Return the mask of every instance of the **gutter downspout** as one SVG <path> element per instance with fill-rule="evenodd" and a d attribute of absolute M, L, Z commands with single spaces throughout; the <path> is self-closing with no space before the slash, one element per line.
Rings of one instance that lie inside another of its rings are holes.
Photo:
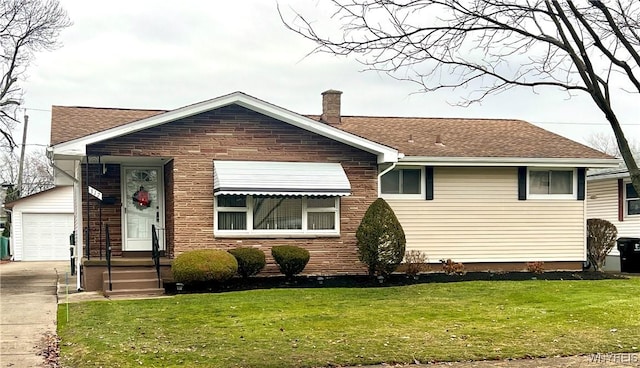
<path fill-rule="evenodd" d="M 382 197 L 381 196 L 381 177 L 385 174 L 389 172 L 395 168 L 397 164 L 397 162 L 393 162 L 389 167 L 378 174 L 378 198 Z"/>
<path fill-rule="evenodd" d="M 53 158 L 53 149 L 49 146 L 46 150 L 46 157 L 47 155 L 49 165 L 57 171 L 62 173 L 73 181 L 74 186 L 79 183 L 79 180 L 65 171 L 60 168 L 54 163 Z M 75 265 L 76 267 L 76 290 L 81 290 L 80 267 L 80 263 L 82 263 L 78 261 L 78 248 L 79 246 L 77 240 L 76 242 L 74 252 L 74 256 L 76 259 Z M 54 174 L 55 177 L 55 171 Z M 74 210 L 75 213 L 75 207 Z"/>
<path fill-rule="evenodd" d="M 59 172 L 60 172 L 72 180 L 75 184 L 79 182 L 79 180 L 54 164 L 53 159 L 53 152 L 51 148 L 52 147 L 47 147 L 46 154 L 47 157 L 49 162 L 49 165 Z"/>
<path fill-rule="evenodd" d="M 382 197 L 381 196 L 381 178 L 382 176 L 395 168 L 398 162 L 396 161 L 397 162 L 392 162 L 391 166 L 379 173 L 377 178 L 378 180 L 378 198 Z M 402 159 L 406 156 L 404 155 L 406 154 L 398 152 L 397 155 L 397 159 Z"/>

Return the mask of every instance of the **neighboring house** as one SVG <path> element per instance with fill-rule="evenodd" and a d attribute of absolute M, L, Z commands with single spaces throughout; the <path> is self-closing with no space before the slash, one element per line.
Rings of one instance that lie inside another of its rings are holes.
<path fill-rule="evenodd" d="M 67 186 L 60 186 L 6 203 L 5 206 L 12 212 L 11 237 L 12 256 L 15 261 L 37 261 L 70 260 L 70 236 L 74 229 L 73 187 Z"/>
<path fill-rule="evenodd" d="M 0 234 L 3 229 L 4 229 L 8 222 L 8 218 L 7 213 L 5 210 L 5 204 L 7 193 L 12 186 L 12 185 L 7 183 L 3 183 L 1 184 L 0 185 Z"/>
<path fill-rule="evenodd" d="M 350 274 L 367 272 L 358 259 L 355 232 L 367 207 L 380 195 L 395 209 L 407 235 L 407 249 L 423 250 L 433 264 L 450 257 L 472 269 L 524 269 L 527 261 L 545 261 L 547 269 L 581 269 L 585 256 L 585 169 L 617 166 L 616 159 L 520 120 L 403 118 L 340 116 L 340 91 L 323 92 L 322 116 L 301 115 L 239 92 L 169 111 L 53 107 L 50 155 L 55 160 L 57 185 L 74 185 L 77 244 L 84 246 L 84 288 L 89 290 L 102 287 L 107 282 L 96 275 L 104 270 L 105 229 L 101 224 L 108 224 L 113 256 L 123 263 L 135 256 L 149 257 L 152 241 L 152 224 L 156 226 L 166 268 L 171 258 L 185 251 L 204 248 L 261 247 L 269 259 L 265 273 L 277 272 L 268 252 L 273 245 L 290 244 L 306 247 L 312 253 L 306 274 Z"/>
<path fill-rule="evenodd" d="M 626 167 L 597 170 L 588 174 L 588 186 L 589 194 L 587 202 L 587 218 L 599 218 L 607 220 L 614 224 L 618 231 L 618 237 L 640 238 L 640 198 L 631 184 L 629 173 Z M 616 246 L 611 251 L 607 257 L 604 269 L 610 271 L 621 271 L 620 254 Z"/>

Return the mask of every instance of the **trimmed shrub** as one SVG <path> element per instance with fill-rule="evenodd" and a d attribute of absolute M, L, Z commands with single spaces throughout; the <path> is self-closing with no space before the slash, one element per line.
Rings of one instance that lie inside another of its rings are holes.
<path fill-rule="evenodd" d="M 257 274 L 265 267 L 266 263 L 264 252 L 257 248 L 245 247 L 240 247 L 227 251 L 236 258 L 238 265 L 238 272 L 244 279 Z"/>
<path fill-rule="evenodd" d="M 228 252 L 223 250 L 205 249 L 185 252 L 176 257 L 172 265 L 172 272 L 174 280 L 181 283 L 205 282 L 210 281 L 222 282 L 227 280 L 234 276 L 238 270 L 238 263 L 235 257 Z"/>
<path fill-rule="evenodd" d="M 605 262 L 607 255 L 616 243 L 617 237 L 617 228 L 609 221 L 602 219 L 587 219 L 587 254 L 588 258 L 595 270 L 601 272 Z"/>
<path fill-rule="evenodd" d="M 369 274 L 373 275 L 377 274 L 384 275 L 392 273 L 402 261 L 404 257 L 406 241 L 405 235 L 401 225 L 392 209 L 382 198 L 378 198 L 368 208 L 356 232 L 359 259 L 367 265 Z"/>
<path fill-rule="evenodd" d="M 9 238 L 10 236 L 10 228 L 11 224 L 7 222 L 6 224 L 5 222 L 5 227 L 3 231 L 2 232 L 2 236 L 5 237 Z"/>
<path fill-rule="evenodd" d="M 282 245 L 284 246 L 275 246 L 271 248 L 271 253 L 280 270 L 280 272 L 284 274 L 289 278 L 302 272 L 310 259 L 309 251 L 303 248 L 295 246 Z"/>

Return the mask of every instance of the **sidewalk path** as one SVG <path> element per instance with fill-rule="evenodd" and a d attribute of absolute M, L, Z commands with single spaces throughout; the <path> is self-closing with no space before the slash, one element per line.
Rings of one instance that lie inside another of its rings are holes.
<path fill-rule="evenodd" d="M 46 333 L 56 334 L 57 286 L 57 274 L 69 272 L 69 262 L 10 262 L 0 264 L 0 367 L 24 368 L 31 367 L 42 367 L 44 360 L 38 353 L 42 350 L 42 340 Z"/>

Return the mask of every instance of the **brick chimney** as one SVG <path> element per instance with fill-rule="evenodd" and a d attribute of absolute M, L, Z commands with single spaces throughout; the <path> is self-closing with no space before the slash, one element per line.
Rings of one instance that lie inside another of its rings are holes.
<path fill-rule="evenodd" d="M 342 92 L 337 90 L 328 90 L 322 93 L 323 98 L 322 101 L 322 111 L 321 120 L 329 125 L 340 124 L 341 120 L 341 96 Z"/>

